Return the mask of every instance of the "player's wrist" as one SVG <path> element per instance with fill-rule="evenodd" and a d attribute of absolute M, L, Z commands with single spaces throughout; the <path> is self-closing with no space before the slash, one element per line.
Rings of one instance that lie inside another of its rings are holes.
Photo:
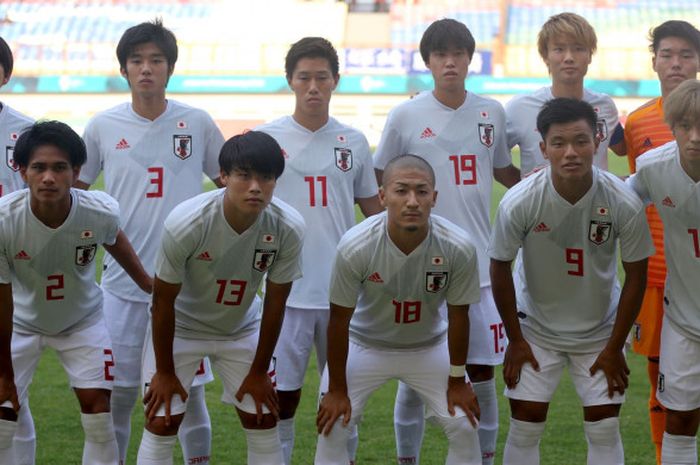
<path fill-rule="evenodd" d="M 464 379 L 466 375 L 466 370 L 465 365 L 452 365 L 451 363 L 450 367 L 449 376 L 451 378 Z"/>

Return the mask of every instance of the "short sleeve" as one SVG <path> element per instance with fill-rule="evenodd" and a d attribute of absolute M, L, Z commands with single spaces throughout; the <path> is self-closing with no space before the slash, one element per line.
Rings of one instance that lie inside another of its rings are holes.
<path fill-rule="evenodd" d="M 384 129 L 381 136 L 380 141 L 374 154 L 374 168 L 380 170 L 384 169 L 388 162 L 402 154 L 403 150 L 400 130 L 396 127 L 396 116 L 395 110 L 389 113 Z"/>
<path fill-rule="evenodd" d="M 114 245 L 118 234 L 120 230 L 120 211 L 118 202 L 112 197 L 105 193 L 100 193 L 106 199 L 104 200 L 107 212 L 107 220 L 104 225 L 105 229 L 105 238 L 103 243 L 107 245 Z M 97 193 L 98 191 L 93 192 Z"/>
<path fill-rule="evenodd" d="M 632 212 L 631 218 L 621 227 L 619 235 L 620 255 L 622 262 L 634 262 L 642 260 L 654 254 L 654 249 L 644 208 L 640 204 L 638 208 Z"/>
<path fill-rule="evenodd" d="M 347 257 L 339 250 L 336 255 L 331 274 L 329 295 L 331 303 L 341 306 L 351 308 L 355 307 L 361 290 L 362 282 L 362 277 L 360 273 L 355 270 Z"/>
<path fill-rule="evenodd" d="M 480 300 L 480 283 L 476 250 L 472 246 L 467 250 L 461 251 L 454 256 L 453 260 L 454 268 L 453 273 L 449 280 L 448 288 L 446 294 L 446 302 L 451 305 L 466 305 L 475 303 Z"/>
<path fill-rule="evenodd" d="M 103 163 L 103 155 L 100 148 L 98 129 L 94 119 L 87 123 L 83 137 L 86 146 L 87 156 L 86 163 L 82 166 L 79 177 L 80 181 L 90 185 L 94 184 L 102 169 Z"/>
<path fill-rule="evenodd" d="M 185 241 L 179 240 L 173 236 L 166 228 L 163 234 L 160 247 L 156 258 L 155 273 L 158 278 L 168 283 L 175 284 L 181 283 L 185 280 L 187 261 L 192 252 L 184 245 Z"/>
<path fill-rule="evenodd" d="M 203 171 L 209 178 L 213 180 L 219 177 L 220 173 L 219 160 L 219 155 L 224 142 L 224 138 L 219 128 L 210 116 L 206 114 L 207 129 L 206 134 L 206 144 L 204 152 L 204 156 Z"/>
<path fill-rule="evenodd" d="M 525 237 L 525 231 L 523 227 L 518 224 L 512 210 L 502 203 L 498 208 L 491 233 L 488 251 L 489 256 L 495 260 L 506 261 L 512 261 L 516 256 L 518 251 L 522 245 Z"/>
<path fill-rule="evenodd" d="M 651 200 L 650 193 L 646 184 L 644 175 L 638 171 L 638 172 L 630 176 L 626 181 L 626 185 L 633 190 L 642 201 L 646 205 L 650 204 Z"/>
<path fill-rule="evenodd" d="M 361 161 L 359 173 L 355 177 L 353 186 L 354 192 L 354 198 L 368 198 L 377 195 L 378 189 L 376 178 L 373 167 L 372 158 L 370 151 L 369 145 L 364 135 L 361 135 L 361 141 L 359 145 L 360 154 L 358 154 Z"/>
<path fill-rule="evenodd" d="M 505 112 L 499 102 L 495 102 L 496 107 L 495 109 L 498 116 L 498 127 L 499 129 L 496 134 L 494 150 L 493 168 L 505 168 L 512 164 L 512 158 L 510 153 L 510 149 L 507 143 L 507 126 Z"/>
<path fill-rule="evenodd" d="M 12 274 L 10 264 L 10 260 L 7 247 L 8 239 L 8 234 L 4 227 L 0 227 L 0 284 L 7 284 L 12 282 Z"/>
<path fill-rule="evenodd" d="M 291 282 L 302 276 L 302 258 L 301 253 L 304 233 L 303 226 L 291 228 L 285 236 L 278 250 L 278 255 L 268 272 L 268 279 L 273 282 L 279 284 Z"/>
<path fill-rule="evenodd" d="M 506 123 L 506 142 L 509 150 L 520 143 L 521 137 L 518 131 L 519 125 L 517 115 L 517 101 L 515 97 L 506 103 L 505 107 Z"/>

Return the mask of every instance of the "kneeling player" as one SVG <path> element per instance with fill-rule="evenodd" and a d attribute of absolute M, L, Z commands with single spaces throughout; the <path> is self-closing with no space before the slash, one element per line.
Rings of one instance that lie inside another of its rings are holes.
<path fill-rule="evenodd" d="M 697 288 L 700 281 L 700 148 L 700 81 L 688 80 L 679 85 L 663 102 L 666 123 L 671 127 L 675 141 L 648 152 L 637 159 L 637 173 L 628 181 L 642 199 L 655 204 L 664 225 L 664 242 L 668 271 L 665 287 L 664 304 L 664 315 L 661 333 L 659 376 L 657 387 L 657 396 L 662 405 L 667 408 L 666 423 L 660 460 L 663 465 L 698 464 L 696 436 L 700 419 L 700 363 L 700 293 Z"/>
<path fill-rule="evenodd" d="M 445 219 L 430 214 L 436 198 L 435 176 L 429 164 L 420 157 L 405 155 L 391 160 L 384 169 L 380 199 L 387 212 L 369 218 L 346 233 L 339 244 L 330 287 L 331 313 L 328 332 L 328 369 L 321 384 L 328 387 L 321 401 L 317 419 L 319 435 L 315 463 L 348 465 L 346 442 L 351 427 L 358 422 L 370 394 L 391 379 L 399 379 L 415 390 L 427 406 L 428 414 L 444 430 L 450 444 L 446 464 L 481 465 L 481 456 L 476 428 L 478 413 L 476 398 L 465 373 L 469 330 L 468 305 L 479 300 L 479 280 L 476 251 L 463 231 Z M 447 301 L 448 320 L 439 313 L 440 305 Z"/>
<path fill-rule="evenodd" d="M 281 465 L 283 461 L 276 424 L 278 401 L 268 370 L 282 322 L 286 301 L 293 280 L 301 276 L 300 256 L 303 238 L 303 221 L 295 209 L 271 197 L 277 180 L 284 170 L 284 159 L 281 148 L 270 135 L 252 131 L 226 141 L 220 153 L 221 180 L 226 188 L 199 195 L 182 203 L 172 211 L 165 222 L 163 239 L 156 264 L 152 326 L 153 337 L 145 350 L 143 374 L 147 422 L 138 454 L 139 465 L 171 464 L 176 433 L 184 415 L 187 395 L 202 357 L 209 356 L 213 366 L 223 380 L 225 398 L 232 399 L 246 434 L 248 446 L 248 465 Z M 266 275 L 265 297 L 262 306 L 257 291 Z"/>
<path fill-rule="evenodd" d="M 590 104 L 576 99 L 558 98 L 545 103 L 537 118 L 537 126 L 543 140 L 539 146 L 549 163 L 547 168 L 530 176 L 506 193 L 499 207 L 489 247 L 494 296 L 509 337 L 504 366 L 504 377 L 511 408 L 511 424 L 504 452 L 504 465 L 533 465 L 539 463 L 539 441 L 544 429 L 549 404 L 565 367 L 569 369 L 583 406 L 589 465 L 619 465 L 624 461 L 618 417 L 629 373 L 623 352 L 625 339 L 638 312 L 644 292 L 647 258 L 653 251 L 642 202 L 616 177 L 591 165 L 598 143 L 596 136 L 596 113 Z M 616 246 L 619 242 L 626 278 L 621 291 L 616 277 L 617 263 Z M 511 263 L 520 249 L 522 254 L 516 265 L 514 285 Z"/>
<path fill-rule="evenodd" d="M 19 463 L 11 447 L 18 412 L 26 400 L 34 370 L 44 348 L 49 347 L 56 351 L 79 401 L 85 441 L 82 463 L 86 465 L 118 464 L 118 456 L 110 410 L 113 359 L 110 340 L 102 314 L 102 294 L 95 280 L 94 258 L 99 244 L 103 244 L 105 248 L 144 291 L 150 292 L 152 284 L 126 237 L 119 228 L 119 213 L 116 201 L 102 192 L 86 192 L 71 188 L 86 158 L 85 145 L 79 136 L 62 122 L 50 121 L 35 124 L 20 136 L 15 147 L 14 158 L 28 187 L 3 197 L 0 201 L 0 296 L 0 465 Z"/>

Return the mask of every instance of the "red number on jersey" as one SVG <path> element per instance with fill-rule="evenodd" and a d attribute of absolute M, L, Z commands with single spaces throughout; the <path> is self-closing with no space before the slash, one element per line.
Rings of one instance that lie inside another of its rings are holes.
<path fill-rule="evenodd" d="M 104 368 L 105 380 L 110 381 L 114 381 L 114 376 L 111 371 L 111 369 L 115 364 L 112 349 L 104 349 L 105 360 L 104 363 Z"/>
<path fill-rule="evenodd" d="M 57 292 L 63 290 L 64 286 L 64 275 L 51 275 L 46 278 L 50 281 L 55 281 L 55 283 L 51 283 L 47 285 L 46 290 L 46 300 L 63 300 L 64 296 L 61 294 L 57 294 Z"/>
<path fill-rule="evenodd" d="M 240 305 L 244 295 L 247 283 L 246 281 L 238 280 L 216 280 L 217 284 L 219 285 L 219 289 L 215 303 L 231 306 L 235 306 Z M 224 297 L 232 296 L 235 300 L 225 300 Z M 227 286 L 229 288 L 228 295 L 226 295 Z"/>
<path fill-rule="evenodd" d="M 697 228 L 690 228 L 692 229 L 688 229 L 688 233 L 692 236 L 692 239 L 694 247 L 695 256 L 696 258 L 700 258 L 700 242 Z"/>
<path fill-rule="evenodd" d="M 455 182 L 458 185 L 472 185 L 477 183 L 476 160 L 476 155 L 472 154 L 463 154 L 461 155 L 450 155 L 449 158 L 453 163 Z"/>
<path fill-rule="evenodd" d="M 321 202 L 320 206 L 325 207 L 328 205 L 327 198 L 327 176 L 305 176 L 304 179 L 309 185 L 309 194 L 310 198 L 309 205 L 314 208 L 317 204 L 316 197 L 316 192 L 315 183 L 318 182 L 320 186 L 321 194 Z"/>
<path fill-rule="evenodd" d="M 0 197 L 3 196 L 3 185 L 0 184 Z"/>
<path fill-rule="evenodd" d="M 583 254 L 583 250 L 574 248 L 566 248 L 566 263 L 570 264 L 575 265 L 575 269 L 568 270 L 567 274 L 575 276 L 584 276 Z"/>
<path fill-rule="evenodd" d="M 195 376 L 204 375 L 206 372 L 204 361 L 204 359 L 202 359 L 201 358 L 199 367 L 195 374 Z"/>
<path fill-rule="evenodd" d="M 146 193 L 146 198 L 158 198 L 163 197 L 163 167 L 149 167 L 146 171 L 155 175 L 149 178 L 149 183 L 156 186 L 154 190 Z"/>
<path fill-rule="evenodd" d="M 494 343 L 494 347 L 495 353 L 499 353 L 504 352 L 505 346 L 503 343 L 505 339 L 504 328 L 503 322 L 502 323 L 494 324 L 490 325 L 490 329 L 491 329 L 493 333 Z"/>
<path fill-rule="evenodd" d="M 392 299 L 392 303 L 395 307 L 395 323 L 400 324 L 402 323 L 407 324 L 420 321 L 421 313 L 421 301 L 408 301 L 400 302 Z"/>

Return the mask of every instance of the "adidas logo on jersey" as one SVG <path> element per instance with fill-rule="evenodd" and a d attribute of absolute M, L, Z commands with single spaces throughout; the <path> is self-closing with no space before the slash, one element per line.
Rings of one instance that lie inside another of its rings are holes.
<path fill-rule="evenodd" d="M 662 201 L 662 205 L 666 206 L 667 207 L 674 208 L 676 207 L 671 198 L 667 196 Z"/>
<path fill-rule="evenodd" d="M 534 232 L 546 232 L 550 231 L 550 229 L 544 222 L 540 222 L 534 229 Z"/>
<path fill-rule="evenodd" d="M 431 128 L 427 127 L 423 130 L 423 131 L 420 137 L 420 139 L 424 139 L 429 138 L 437 136 L 436 135 L 432 130 Z"/>
<path fill-rule="evenodd" d="M 378 272 L 374 272 L 367 278 L 368 280 L 369 281 L 377 283 L 385 283 Z"/>
<path fill-rule="evenodd" d="M 204 261 L 212 261 L 212 257 L 209 255 L 208 251 L 204 251 L 196 257 L 196 259 Z"/>
<path fill-rule="evenodd" d="M 115 147 L 117 150 L 121 150 L 130 148 L 130 146 L 126 140 L 127 139 L 122 138 L 116 145 Z"/>
<path fill-rule="evenodd" d="M 642 145 L 644 147 L 652 147 L 652 142 L 648 136 L 643 142 Z"/>
<path fill-rule="evenodd" d="M 14 258 L 17 260 L 29 260 L 30 258 L 30 256 L 23 250 L 22 250 L 16 254 Z"/>

